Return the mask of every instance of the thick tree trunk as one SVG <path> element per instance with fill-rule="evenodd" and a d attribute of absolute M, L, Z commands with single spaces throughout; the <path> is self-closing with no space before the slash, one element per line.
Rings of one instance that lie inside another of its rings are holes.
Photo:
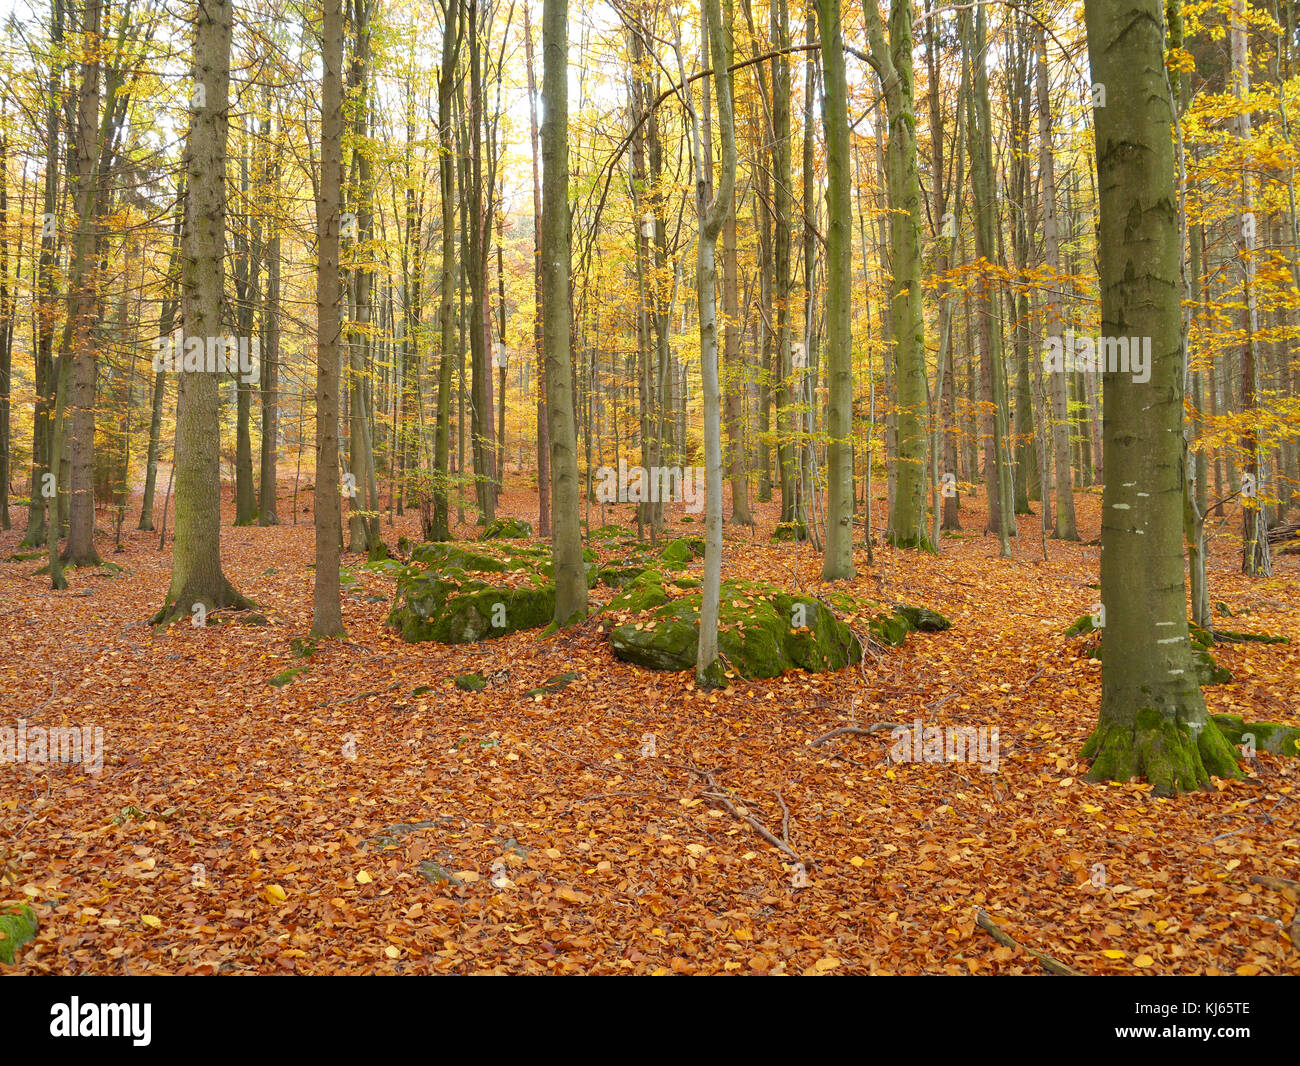
<path fill-rule="evenodd" d="M 1121 781 L 1144 775 L 1160 794 L 1209 786 L 1211 775 L 1237 776 L 1235 754 L 1206 712 L 1189 645 L 1182 548 L 1182 468 L 1183 374 L 1181 307 L 1181 254 L 1176 203 L 1172 104 L 1164 63 L 1164 19 L 1159 0 L 1085 0 L 1087 34 L 1093 79 L 1106 87 L 1108 98 L 1125 106 L 1095 108 L 1100 221 L 1098 237 L 1102 336 L 1151 338 L 1153 358 L 1149 381 L 1138 384 L 1131 374 L 1106 372 L 1103 377 L 1106 481 L 1103 496 L 1101 595 L 1105 616 L 1100 723 L 1082 750 L 1094 760 L 1089 779 Z"/>
<path fill-rule="evenodd" d="M 182 267 L 182 320 L 187 338 L 221 338 L 221 307 L 223 295 L 226 206 L 225 168 L 228 127 L 230 53 L 233 15 L 230 0 L 202 0 L 197 10 L 193 83 L 204 87 L 204 105 L 194 107 L 188 144 Z M 171 582 L 164 606 L 153 619 L 154 625 L 193 613 L 197 617 L 216 608 L 252 606 L 232 586 L 223 573 L 220 560 L 219 387 L 215 373 L 179 372 L 175 458 L 175 526 Z"/>
<path fill-rule="evenodd" d="M 912 0 L 892 0 L 887 43 L 874 0 L 864 0 L 872 63 L 880 78 L 889 124 L 889 138 L 886 150 L 886 172 L 890 209 L 890 243 L 892 278 L 890 307 L 897 402 L 896 435 L 896 488 L 890 511 L 890 539 L 896 546 L 934 550 L 923 524 L 926 437 L 923 416 L 926 394 L 924 326 L 921 286 L 921 198 L 918 171 L 912 55 Z"/>
<path fill-rule="evenodd" d="M 95 510 L 93 475 L 97 353 L 93 334 L 97 297 L 96 265 L 98 242 L 101 168 L 96 167 L 97 155 L 104 163 L 110 150 L 106 134 L 115 102 L 110 100 L 104 109 L 104 127 L 100 122 L 100 60 L 88 57 L 83 66 L 75 126 L 75 174 L 71 192 L 75 204 L 77 232 L 72 255 L 81 261 L 71 266 L 77 284 L 68 288 L 68 313 L 63 336 L 61 362 L 71 358 L 68 425 L 56 425 L 56 435 L 62 435 L 62 456 L 70 461 L 68 540 L 61 559 L 66 564 L 89 567 L 101 564 L 93 539 Z M 102 8 L 99 0 L 86 0 L 82 28 L 87 57 L 99 56 Z"/>

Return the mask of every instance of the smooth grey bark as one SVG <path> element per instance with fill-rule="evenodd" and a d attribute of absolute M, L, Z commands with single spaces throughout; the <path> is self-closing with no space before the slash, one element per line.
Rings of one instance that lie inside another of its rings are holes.
<path fill-rule="evenodd" d="M 340 225 L 343 115 L 342 108 L 343 21 L 340 0 L 323 0 L 322 39 L 322 70 L 321 167 L 316 208 L 318 256 L 317 287 L 316 404 L 316 456 L 314 512 L 315 562 L 312 637 L 335 637 L 344 635 L 340 600 L 341 508 L 338 437 L 341 333 Z"/>
<path fill-rule="evenodd" d="M 687 107 L 691 111 L 694 145 L 697 227 L 697 288 L 704 415 L 705 478 L 706 482 L 705 557 L 696 670 L 696 682 L 703 687 L 719 684 L 718 633 L 722 544 L 722 511 L 721 394 L 718 369 L 719 344 L 716 308 L 717 271 L 715 254 L 718 237 L 732 209 L 737 162 L 734 132 L 734 116 L 728 42 L 731 28 L 731 9 L 728 1 L 725 21 L 720 0 L 703 0 L 717 102 L 722 164 L 717 187 L 710 202 L 706 170 L 708 155 L 687 87 Z"/>
<path fill-rule="evenodd" d="M 852 579 L 856 574 L 853 559 L 853 521 L 854 503 L 852 421 L 853 378 L 852 371 L 852 226 L 850 136 L 847 107 L 847 81 L 839 0 L 817 0 L 817 16 L 824 82 L 823 121 L 827 150 L 827 239 L 826 356 L 828 393 L 827 498 L 826 535 L 822 580 Z"/>
<path fill-rule="evenodd" d="M 1043 209 L 1043 234 L 1045 263 L 1053 279 L 1061 275 L 1060 234 L 1051 119 L 1051 106 L 1045 31 L 1040 27 L 1037 37 L 1036 92 L 1038 113 L 1039 171 Z M 1063 371 L 1048 374 L 1052 407 L 1051 434 L 1056 489 L 1054 539 L 1078 541 L 1072 486 L 1067 375 Z M 1061 303 L 1057 284 L 1052 280 L 1047 287 L 1045 306 L 1045 344 L 1062 344 L 1063 322 Z M 1042 505 L 1046 507 L 1046 486 Z"/>
<path fill-rule="evenodd" d="M 571 268 L 568 192 L 569 174 L 567 138 L 568 114 L 568 45 L 567 0 L 544 0 L 542 33 L 543 47 L 543 121 L 541 135 L 543 166 L 543 227 L 542 231 L 544 339 L 552 487 L 553 551 L 556 591 L 555 622 L 564 626 L 587 615 L 587 582 L 582 552 L 570 333 L 569 285 Z"/>

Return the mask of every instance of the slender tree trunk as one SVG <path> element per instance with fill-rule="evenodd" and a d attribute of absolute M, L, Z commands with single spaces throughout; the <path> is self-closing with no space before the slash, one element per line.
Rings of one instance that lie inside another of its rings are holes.
<path fill-rule="evenodd" d="M 317 294 L 316 455 L 314 512 L 315 542 L 314 608 L 311 635 L 315 637 L 336 637 L 344 635 L 340 601 L 341 501 L 339 478 L 339 419 L 341 320 L 340 235 L 342 175 L 343 93 L 343 20 L 340 0 L 322 0 L 321 168 L 316 213 L 318 252 Z"/>
<path fill-rule="evenodd" d="M 696 671 L 697 684 L 704 688 L 723 683 L 717 651 L 722 547 L 722 508 L 721 397 L 718 370 L 718 335 L 716 315 L 716 243 L 728 215 L 732 212 L 737 161 L 734 134 L 734 115 L 730 66 L 731 3 L 727 0 L 725 22 L 720 0 L 703 0 L 717 101 L 722 163 L 717 189 L 710 203 L 707 199 L 709 184 L 705 169 L 709 154 L 704 150 L 699 122 L 694 124 L 696 176 L 696 204 L 699 227 L 697 247 L 697 286 L 703 394 L 706 499 L 705 558 Z M 703 106 L 709 106 L 706 92 Z"/>
<path fill-rule="evenodd" d="M 828 422 L 827 473 L 828 493 L 823 580 L 852 579 L 856 574 L 853 559 L 853 512 L 854 508 L 852 426 L 853 375 L 852 370 L 852 222 L 850 136 L 847 107 L 847 80 L 839 0 L 818 0 L 817 11 L 824 83 L 823 118 L 827 150 L 827 261 L 826 352 L 828 395 Z"/>
<path fill-rule="evenodd" d="M 564 626 L 587 615 L 587 581 L 582 553 L 570 335 L 569 283 L 571 270 L 568 195 L 568 45 L 567 0 L 543 0 L 543 123 L 541 133 L 543 168 L 543 228 L 544 336 L 552 481 L 553 551 L 556 592 L 555 621 Z"/>
<path fill-rule="evenodd" d="M 153 530 L 152 514 L 153 510 L 165 393 L 165 370 L 156 370 L 152 388 L 151 417 L 147 455 L 146 478 L 138 530 Z M 173 231 L 173 245 L 168 264 L 164 299 L 159 317 L 158 332 L 159 342 L 170 336 L 174 328 L 179 288 L 179 275 L 185 194 L 183 184 L 177 198 Z"/>
<path fill-rule="evenodd" d="M 537 92 L 534 73 L 533 42 L 530 14 L 531 5 L 526 3 L 524 7 L 525 42 L 529 97 L 530 140 L 532 164 L 532 185 L 534 212 L 534 354 L 537 371 L 537 392 L 536 411 L 537 433 L 538 536 L 547 539 L 551 534 L 550 505 L 550 483 L 546 372 L 543 332 L 543 299 L 541 231 L 542 219 L 539 137 L 537 111 Z"/>
<path fill-rule="evenodd" d="M 1045 316 L 1046 346 L 1061 345 L 1063 328 L 1061 302 L 1058 291 L 1061 275 L 1059 222 L 1052 138 L 1050 93 L 1045 31 L 1040 27 L 1037 37 L 1036 85 L 1039 141 L 1039 171 L 1043 209 L 1043 234 L 1046 265 L 1050 275 L 1047 285 Z M 1054 539 L 1078 541 L 1072 486 L 1070 455 L 1070 421 L 1068 409 L 1068 378 L 1063 367 L 1059 372 L 1048 372 L 1052 409 L 1052 436 L 1056 486 Z M 1047 505 L 1045 488 L 1043 506 Z"/>

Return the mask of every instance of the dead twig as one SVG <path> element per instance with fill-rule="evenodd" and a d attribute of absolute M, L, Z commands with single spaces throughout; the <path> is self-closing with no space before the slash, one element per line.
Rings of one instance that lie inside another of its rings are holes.
<path fill-rule="evenodd" d="M 1084 976 L 1081 972 L 1076 970 L 1048 955 L 1019 943 L 1007 933 L 982 909 L 976 907 L 976 923 L 992 936 L 1000 945 L 1010 948 L 1020 948 L 1035 958 L 1049 973 L 1062 976 Z"/>

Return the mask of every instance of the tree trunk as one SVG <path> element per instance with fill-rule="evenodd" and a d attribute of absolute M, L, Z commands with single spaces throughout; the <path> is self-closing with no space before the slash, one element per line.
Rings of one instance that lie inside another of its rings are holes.
<path fill-rule="evenodd" d="M 343 20 L 340 0 L 323 0 L 322 39 L 322 73 L 321 166 L 316 213 L 318 252 L 317 294 L 316 455 L 314 513 L 315 543 L 314 608 L 311 636 L 336 637 L 344 635 L 340 600 L 341 502 L 339 478 L 339 410 L 341 323 L 340 234 L 341 210 L 343 107 Z"/>
<path fill-rule="evenodd" d="M 1052 143 L 1051 108 L 1045 31 L 1040 27 L 1037 38 L 1036 90 L 1037 94 L 1039 145 L 1039 170 L 1043 208 L 1043 234 L 1046 265 L 1050 275 L 1047 285 L 1045 316 L 1046 350 L 1062 343 L 1062 313 L 1058 279 L 1061 275 L 1059 221 L 1056 199 L 1056 186 Z M 1052 408 L 1052 435 L 1056 490 L 1054 539 L 1078 541 L 1071 476 L 1067 373 L 1063 368 L 1058 372 L 1048 371 Z M 1045 487 L 1043 506 L 1047 505 Z"/>
<path fill-rule="evenodd" d="M 892 0 L 887 43 L 874 0 L 864 0 L 871 61 L 881 82 L 889 125 L 886 171 L 890 211 L 890 246 L 892 269 L 890 316 L 894 346 L 894 374 L 897 397 L 896 442 L 896 489 L 890 512 L 890 539 L 896 546 L 934 550 L 923 524 L 924 461 L 926 446 L 923 411 L 926 400 L 925 344 L 921 284 L 921 201 L 917 154 L 912 56 L 912 0 Z"/>
<path fill-rule="evenodd" d="M 818 0 L 817 13 L 824 82 L 823 116 L 826 144 L 828 185 L 827 244 L 826 351 L 828 395 L 827 506 L 823 580 L 852 579 L 856 574 L 853 561 L 853 513 L 854 509 L 852 419 L 853 382 L 852 367 L 852 226 L 850 138 L 847 109 L 847 83 L 839 0 Z"/>
<path fill-rule="evenodd" d="M 720 0 L 703 0 L 717 101 L 722 164 L 715 196 L 708 202 L 707 158 L 698 121 L 694 123 L 696 176 L 696 204 L 699 229 L 697 247 L 697 287 L 703 396 L 706 503 L 705 534 L 705 558 L 696 671 L 697 684 L 705 688 L 723 683 L 717 652 L 722 543 L 722 506 L 721 397 L 718 370 L 718 336 L 716 314 L 716 244 L 724 222 L 732 210 L 737 162 L 734 135 L 734 117 L 730 63 L 731 4 L 728 0 L 725 21 Z M 708 94 L 704 93 L 704 107 L 708 107 Z"/>
<path fill-rule="evenodd" d="M 582 554 L 570 336 L 569 282 L 571 265 L 568 196 L 568 45 L 567 0 L 543 0 L 543 123 L 541 133 L 543 161 L 543 232 L 544 332 L 552 484 L 553 552 L 556 589 L 555 622 L 564 626 L 584 617 L 587 612 L 587 580 Z"/>
<path fill-rule="evenodd" d="M 182 320 L 187 337 L 207 339 L 221 337 L 221 308 L 223 296 L 226 207 L 225 169 L 228 122 L 232 8 L 229 0 L 207 0 L 197 8 L 193 83 L 204 88 L 202 106 L 194 106 L 188 143 L 182 267 Z M 164 606 L 152 620 L 156 625 L 193 612 L 196 618 L 221 607 L 247 608 L 252 605 L 234 589 L 222 571 L 220 558 L 219 385 L 214 373 L 179 372 L 175 458 L 175 525 L 171 581 Z"/>
<path fill-rule="evenodd" d="M 1105 621 L 1099 725 L 1081 754 L 1094 759 L 1089 779 L 1126 781 L 1143 774 L 1161 795 L 1210 785 L 1210 775 L 1237 776 L 1235 753 L 1206 713 L 1189 645 L 1182 551 L 1182 435 L 1183 407 L 1180 242 L 1174 187 L 1173 108 L 1164 63 L 1164 19 L 1159 0 L 1085 0 L 1086 28 L 1092 76 L 1119 105 L 1094 109 L 1100 212 L 1098 244 L 1102 336 L 1151 337 L 1153 362 L 1148 382 L 1136 383 L 1130 373 L 1103 374 L 1105 468 L 1101 564 L 1101 595 Z"/>

